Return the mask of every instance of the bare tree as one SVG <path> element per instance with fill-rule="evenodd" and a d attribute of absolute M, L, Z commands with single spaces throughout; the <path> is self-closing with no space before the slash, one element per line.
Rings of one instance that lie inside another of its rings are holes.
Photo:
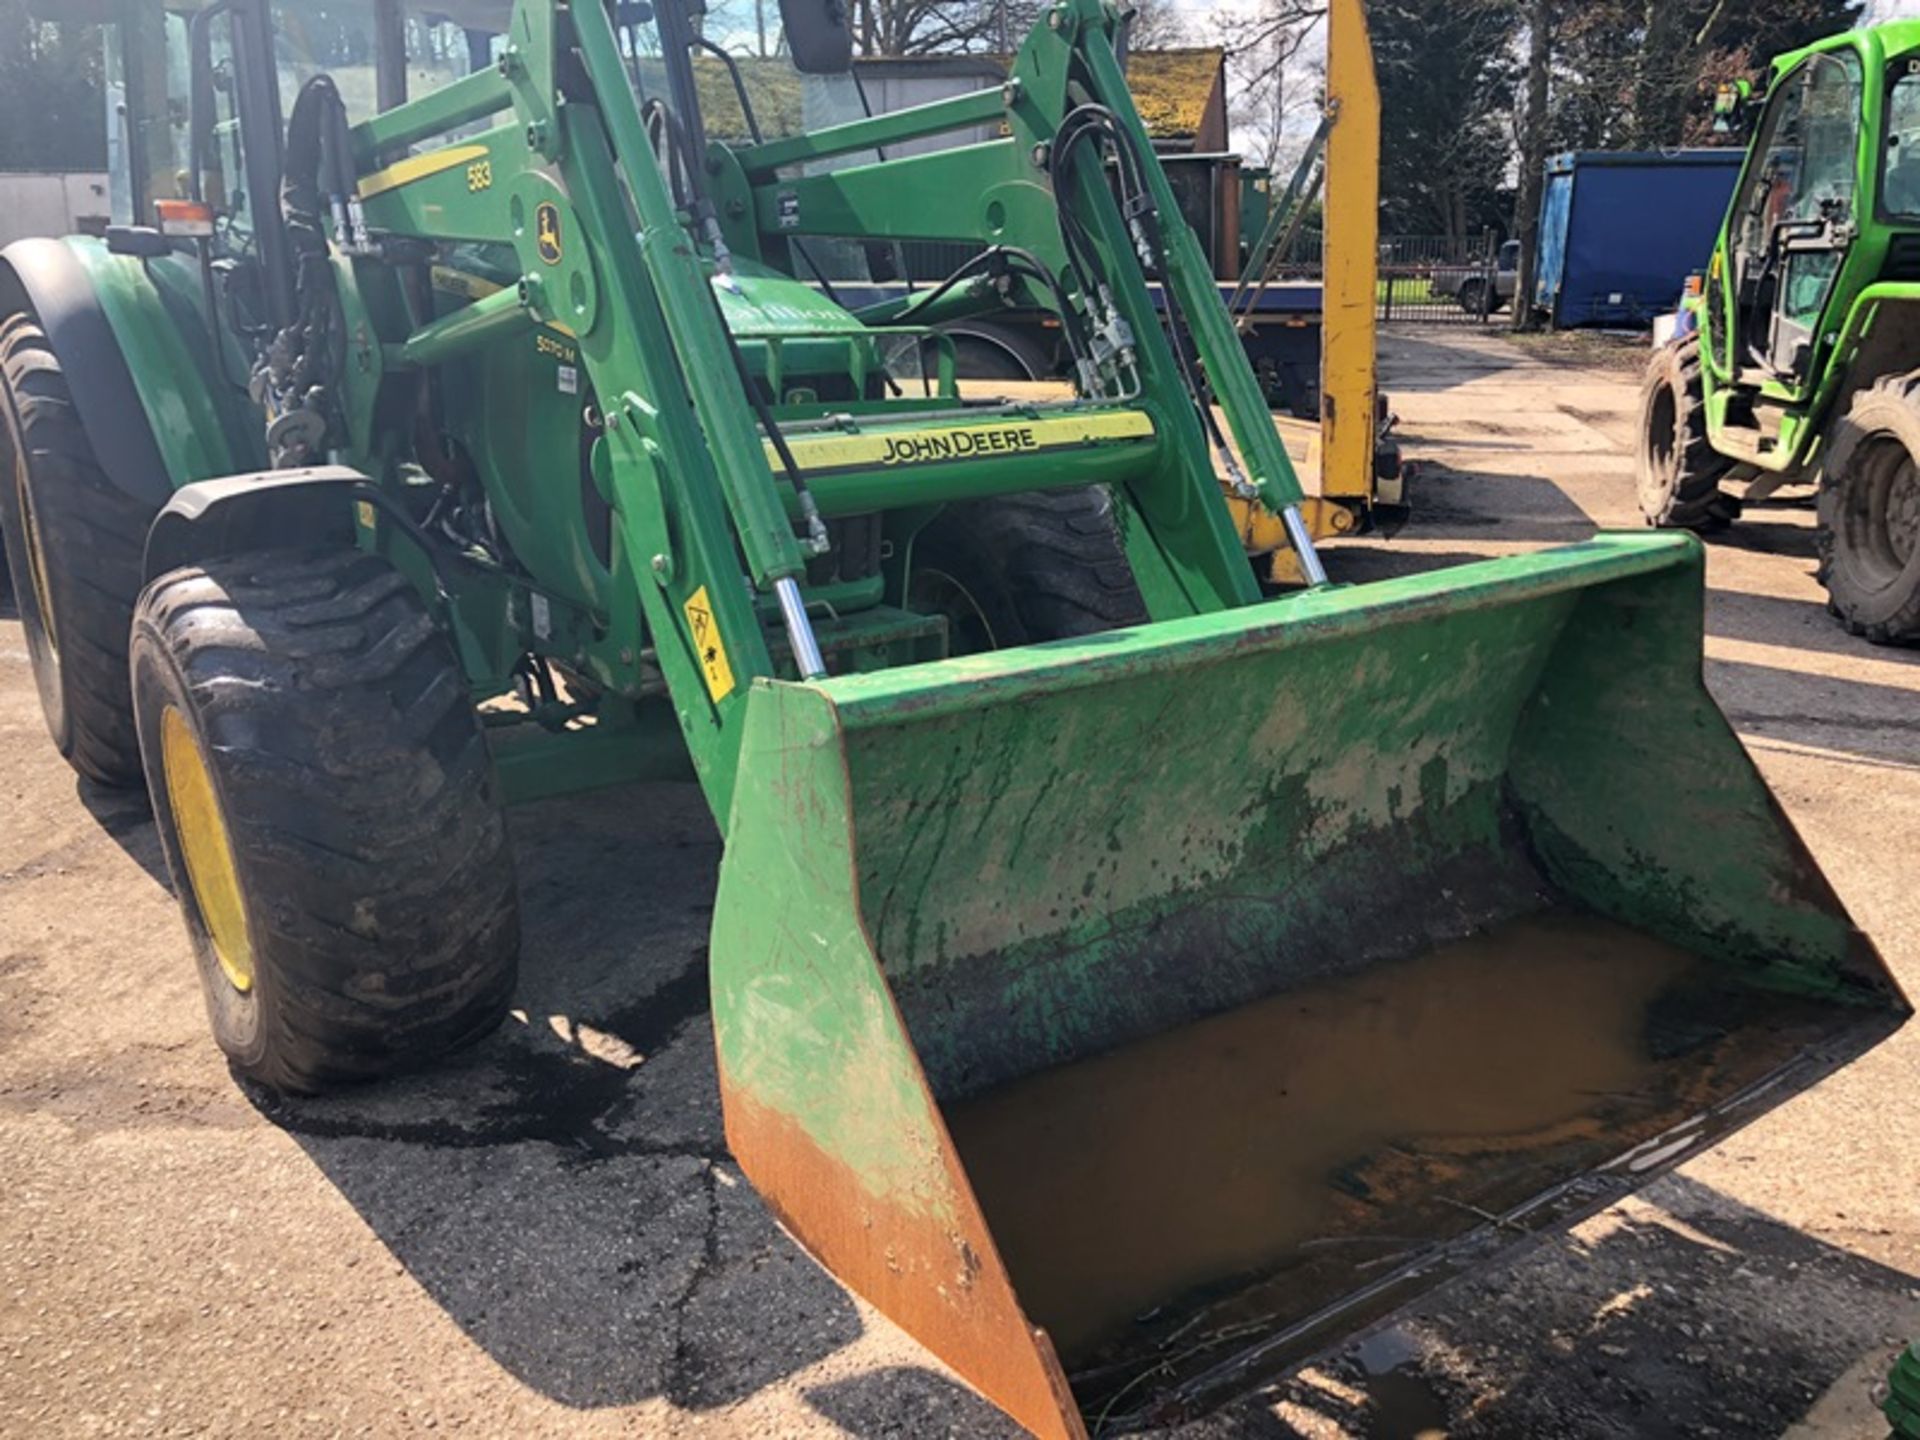
<path fill-rule="evenodd" d="M 856 47 L 862 55 L 879 56 L 1007 52 L 1018 47 L 1039 15 L 1039 0 L 853 0 L 852 9 Z"/>
<path fill-rule="evenodd" d="M 1131 48 L 1143 50 L 1172 49 L 1188 44 L 1191 39 L 1185 19 L 1172 0 L 1133 0 L 1132 4 L 1125 8 L 1130 12 L 1128 41 Z"/>
<path fill-rule="evenodd" d="M 1528 55 L 1525 106 L 1520 127 L 1519 181 L 1514 232 L 1520 243 L 1520 259 L 1510 311 L 1514 331 L 1536 329 L 1537 319 L 1533 298 L 1538 262 L 1539 217 L 1548 143 L 1554 0 L 1527 0 Z"/>
<path fill-rule="evenodd" d="M 1265 0 L 1256 10 L 1217 12 L 1212 23 L 1213 34 L 1228 51 L 1231 119 L 1250 163 L 1273 167 L 1282 157 L 1291 120 L 1316 108 L 1324 87 L 1323 68 L 1312 55 L 1312 45 L 1326 8 L 1315 0 Z"/>

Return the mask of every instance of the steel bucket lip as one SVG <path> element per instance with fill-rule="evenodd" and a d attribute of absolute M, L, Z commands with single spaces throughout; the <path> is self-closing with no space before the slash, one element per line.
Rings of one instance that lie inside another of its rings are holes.
<path fill-rule="evenodd" d="M 1111 1435 L 1199 1418 L 1284 1378 L 1387 1326 L 1414 1304 L 1425 1302 L 1456 1281 L 1496 1265 L 1515 1263 L 1540 1245 L 1647 1187 L 1867 1054 L 1903 1027 L 1914 1012 L 1902 995 L 1886 1008 L 1852 1007 L 1849 1020 L 1818 1045 L 1800 1053 L 1701 1112 L 1508 1208 L 1494 1219 L 1433 1244 L 1386 1273 L 1275 1332 L 1225 1354 L 1217 1363 L 1151 1395 L 1143 1404 L 1104 1415 L 1096 1434 Z M 1670 1147 L 1656 1162 L 1635 1169 L 1634 1159 Z"/>
<path fill-rule="evenodd" d="M 1087 639 L 1066 640 L 811 682 L 756 681 L 755 689 L 800 685 L 830 699 L 844 726 L 858 726 L 864 717 L 884 715 L 896 721 L 902 710 L 929 717 L 979 706 L 1003 688 L 1038 694 L 1055 694 L 1107 684 L 1123 676 L 1170 672 L 1233 658 L 1251 648 L 1284 649 L 1369 630 L 1554 597 L 1656 572 L 1704 564 L 1704 545 L 1686 532 L 1601 531 L 1589 541 L 1360 585 L 1342 586 L 1278 597 L 1237 609 L 1143 625 Z"/>

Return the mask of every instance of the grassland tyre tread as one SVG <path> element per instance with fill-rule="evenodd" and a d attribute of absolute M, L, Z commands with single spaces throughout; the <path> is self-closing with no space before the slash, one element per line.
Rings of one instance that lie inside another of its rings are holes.
<path fill-rule="evenodd" d="M 956 579 L 971 595 L 990 633 L 991 649 L 1085 636 L 1143 622 L 1148 618 L 1115 524 L 1112 497 L 1103 487 L 1084 487 L 967 501 L 950 507 L 915 541 L 914 571 L 932 571 Z M 987 647 L 961 644 L 961 650 Z"/>
<path fill-rule="evenodd" d="M 17 313 L 0 324 L 0 527 L 14 584 L 14 598 L 48 729 L 60 753 L 83 777 L 110 786 L 137 786 L 142 775 L 128 682 L 128 639 L 134 603 L 141 589 L 145 540 L 156 510 L 113 484 L 99 465 L 58 358 L 34 317 Z"/>
<path fill-rule="evenodd" d="M 1920 643 L 1920 370 L 1886 376 L 1856 392 L 1846 413 L 1835 424 L 1822 465 L 1817 502 L 1817 577 L 1828 592 L 1828 610 L 1852 633 L 1882 645 Z"/>
<path fill-rule="evenodd" d="M 216 1038 L 239 1074 L 276 1089 L 308 1094 L 419 1065 L 491 1032 L 506 1011 L 515 983 L 519 942 L 517 891 L 505 824 L 484 736 L 453 647 L 405 578 L 384 559 L 354 550 L 271 550 L 236 556 L 170 572 L 149 585 L 136 611 L 131 648 L 135 707 L 161 839 L 196 953 Z M 169 706 L 181 712 L 198 744 L 228 836 L 251 955 L 251 986 L 243 992 L 222 967 L 187 864 L 173 804 L 163 718 Z"/>
<path fill-rule="evenodd" d="M 1696 332 L 1658 349 L 1650 361 L 1642 384 L 1640 437 L 1636 455 L 1636 482 L 1640 508 L 1649 525 L 1708 533 L 1722 529 L 1740 514 L 1740 500 L 1719 488 L 1734 463 L 1714 450 L 1710 440 L 1705 405 L 1700 338 Z"/>

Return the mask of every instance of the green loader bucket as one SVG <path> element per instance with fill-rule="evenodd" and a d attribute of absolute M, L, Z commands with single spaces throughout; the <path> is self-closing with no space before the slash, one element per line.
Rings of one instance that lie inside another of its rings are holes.
<path fill-rule="evenodd" d="M 1529 1232 L 1597 1209 L 1855 1056 L 1901 1023 L 1906 1001 L 1801 844 L 1702 683 L 1702 555 L 1691 536 L 1622 534 L 1580 546 L 1102 636 L 885 673 L 754 690 L 710 950 L 719 1066 L 730 1146 L 777 1216 L 822 1264 L 1038 1436 L 1076 1436 L 1183 1417 L 1282 1371 Z"/>

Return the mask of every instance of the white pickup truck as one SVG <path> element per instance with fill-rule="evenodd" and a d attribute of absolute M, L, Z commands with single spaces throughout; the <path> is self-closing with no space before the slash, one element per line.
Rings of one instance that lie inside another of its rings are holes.
<path fill-rule="evenodd" d="M 1520 244 L 1516 239 L 1501 244 L 1495 255 L 1491 269 L 1483 268 L 1451 267 L 1435 271 L 1431 279 L 1431 288 L 1436 297 L 1443 296 L 1452 297 L 1469 313 L 1490 314 L 1505 307 L 1512 301 L 1517 284 Z"/>

